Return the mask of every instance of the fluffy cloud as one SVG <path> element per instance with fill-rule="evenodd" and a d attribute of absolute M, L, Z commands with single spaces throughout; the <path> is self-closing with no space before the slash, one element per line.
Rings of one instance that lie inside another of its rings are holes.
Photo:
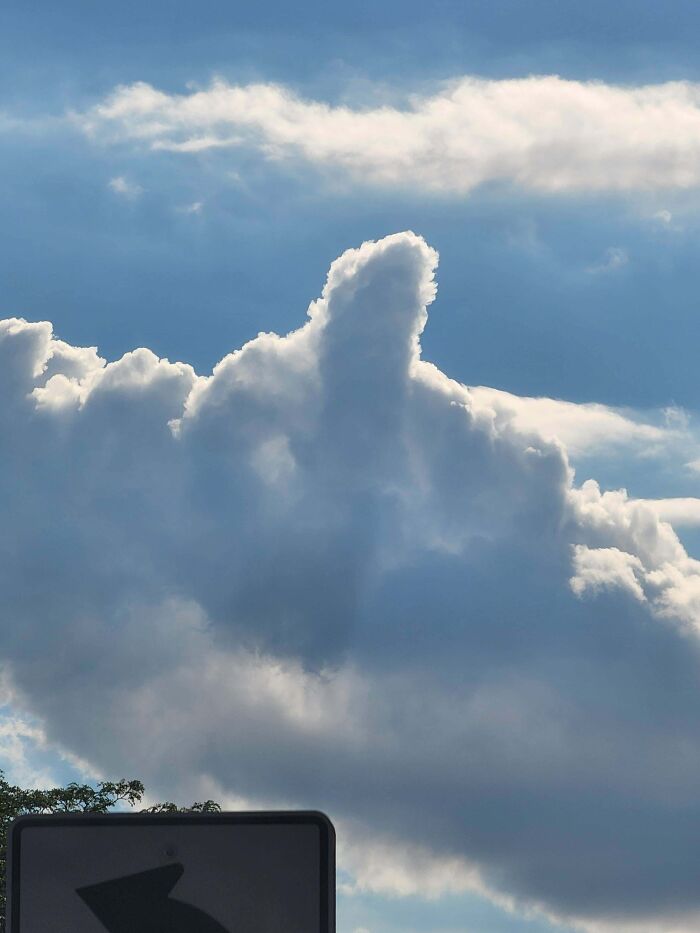
<path fill-rule="evenodd" d="M 139 774 L 160 797 L 213 795 L 231 801 L 323 807 L 340 823 L 352 888 L 400 893 L 479 890 L 599 929 L 697 929 L 700 907 L 696 881 L 700 706 L 699 667 L 700 570 L 652 504 L 575 481 L 563 442 L 566 405 L 468 389 L 420 359 L 420 338 L 435 291 L 436 254 L 415 234 L 403 233 L 348 251 L 335 262 L 305 324 L 286 337 L 265 333 L 223 359 L 206 378 L 141 348 L 113 363 L 54 338 L 49 323 L 0 322 L 0 428 L 2 435 L 0 570 L 3 657 L 16 706 L 40 718 L 48 737 L 106 774 Z M 644 444 L 659 438 L 620 415 L 589 406 L 571 413 L 579 431 L 641 431 Z"/>
<path fill-rule="evenodd" d="M 330 166 L 348 173 L 356 180 L 381 185 L 419 186 L 430 190 L 465 193 L 486 182 L 503 181 L 546 192 L 691 188 L 700 183 L 700 90 L 697 84 L 681 82 L 639 86 L 618 86 L 561 79 L 556 76 L 537 76 L 521 79 L 493 80 L 465 77 L 448 82 L 433 96 L 408 96 L 403 107 L 389 106 L 359 109 L 303 98 L 284 86 L 272 84 L 230 85 L 220 79 L 205 89 L 180 95 L 166 93 L 142 82 L 120 87 L 91 110 L 73 117 L 86 132 L 100 139 L 131 140 L 155 150 L 195 153 L 214 148 L 254 147 L 272 161 L 296 156 L 318 167 Z M 627 260 L 622 251 L 613 250 L 600 268 L 615 269 Z"/>
<path fill-rule="evenodd" d="M 668 522 L 675 526 L 686 526 L 695 527 L 700 526 L 700 499 L 691 497 L 680 497 L 667 499 L 645 500 L 652 507 L 661 520 Z"/>
<path fill-rule="evenodd" d="M 617 451 L 647 459 L 670 447 L 675 447 L 678 454 L 694 446 L 693 432 L 680 416 L 676 418 L 666 410 L 642 419 L 635 413 L 595 403 L 575 404 L 561 399 L 523 397 L 490 387 L 470 386 L 470 398 L 481 408 L 493 410 L 493 416 L 499 424 L 509 423 L 520 432 L 533 432 L 562 443 L 570 457 L 575 458 Z"/>

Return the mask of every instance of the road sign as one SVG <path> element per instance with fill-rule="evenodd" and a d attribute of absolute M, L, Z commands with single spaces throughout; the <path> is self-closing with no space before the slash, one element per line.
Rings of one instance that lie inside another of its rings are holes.
<path fill-rule="evenodd" d="M 79 814 L 22 816 L 12 824 L 8 847 L 8 933 L 335 933 L 335 834 L 329 819 L 317 812 L 270 812 L 264 813 L 148 814 Z"/>

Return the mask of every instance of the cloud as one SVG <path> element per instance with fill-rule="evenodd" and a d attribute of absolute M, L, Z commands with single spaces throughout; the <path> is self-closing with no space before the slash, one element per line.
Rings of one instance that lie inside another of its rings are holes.
<path fill-rule="evenodd" d="M 596 403 L 574 403 L 557 399 L 524 397 L 489 387 L 470 387 L 470 395 L 480 406 L 490 408 L 498 423 L 510 423 L 520 432 L 534 432 L 562 443 L 570 457 L 591 456 L 598 453 L 623 450 L 629 455 L 650 456 L 674 443 L 693 444 L 687 424 L 670 423 L 666 412 L 643 420 L 635 413 Z"/>
<path fill-rule="evenodd" d="M 128 180 L 123 176 L 116 176 L 109 180 L 108 186 L 113 192 L 130 200 L 135 200 L 143 194 L 144 190 L 141 186 Z"/>
<path fill-rule="evenodd" d="M 7 679 L 7 672 L 0 667 L 0 769 L 8 783 L 27 788 L 56 787 L 60 780 L 54 775 L 57 762 L 61 763 L 63 771 L 69 770 L 72 778 L 83 780 L 96 776 L 89 773 L 85 763 L 64 750 L 52 746 L 42 725 L 33 718 L 19 715 L 11 703 L 12 692 Z"/>
<path fill-rule="evenodd" d="M 671 225 L 673 217 L 672 213 L 666 209 L 662 209 L 654 213 L 654 219 L 658 220 L 660 224 L 667 227 Z"/>
<path fill-rule="evenodd" d="M 629 87 L 568 80 L 555 76 L 534 76 L 520 79 L 492 80 L 464 76 L 445 83 L 432 96 L 408 95 L 402 107 L 387 105 L 360 109 L 304 98 L 281 84 L 232 85 L 218 79 L 208 88 L 177 95 L 163 92 L 144 82 L 118 87 L 105 100 L 72 118 L 93 138 L 115 141 L 129 140 L 152 149 L 192 154 L 214 148 L 250 147 L 272 161 L 293 158 L 345 172 L 356 182 L 464 194 L 487 182 L 505 182 L 548 193 L 579 191 L 610 192 L 693 188 L 700 182 L 700 89 L 689 81 Z"/>
<path fill-rule="evenodd" d="M 0 751 L 5 779 L 24 787 L 33 788 L 52 786 L 56 783 L 48 771 L 33 767 L 29 759 L 31 747 L 43 748 L 45 744 L 45 737 L 42 730 L 21 719 L 9 715 L 0 717 Z"/>
<path fill-rule="evenodd" d="M 679 497 L 675 498 L 638 500 L 645 503 L 655 511 L 661 521 L 668 522 L 677 527 L 687 526 L 692 527 L 700 527 L 700 499 L 692 497 Z"/>
<path fill-rule="evenodd" d="M 0 562 L 2 649 L 15 708 L 38 718 L 47 736 L 101 773 L 138 775 L 158 798 L 247 800 L 259 806 L 314 806 L 326 809 L 341 825 L 350 888 L 415 894 L 478 889 L 500 902 L 578 921 L 590 930 L 697 929 L 700 909 L 696 878 L 700 705 L 700 569 L 653 504 L 574 480 L 564 442 L 593 443 L 608 431 L 656 443 L 659 428 L 595 407 L 526 399 L 460 385 L 420 357 L 420 339 L 435 292 L 436 253 L 418 236 L 404 232 L 344 253 L 332 266 L 320 298 L 310 304 L 307 321 L 287 336 L 264 333 L 221 360 L 208 377 L 140 348 L 109 364 L 92 348 L 75 348 L 55 338 L 50 323 L 0 322 L 0 428 L 2 435 Z"/>
<path fill-rule="evenodd" d="M 629 261 L 628 253 L 624 249 L 616 247 L 611 247 L 607 249 L 603 260 L 599 263 L 589 266 L 586 271 L 590 274 L 597 274 L 613 272 L 627 265 Z"/>
<path fill-rule="evenodd" d="M 188 214 L 194 214 L 196 215 L 201 214 L 203 207 L 203 201 L 196 201 L 178 208 L 177 210 L 181 213 Z"/>

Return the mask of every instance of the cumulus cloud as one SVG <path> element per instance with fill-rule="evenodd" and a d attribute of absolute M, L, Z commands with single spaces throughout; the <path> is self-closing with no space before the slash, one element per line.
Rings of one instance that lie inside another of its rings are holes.
<path fill-rule="evenodd" d="M 0 429 L 2 433 L 0 564 L 2 649 L 15 706 L 39 718 L 48 737 L 106 774 L 138 774 L 158 796 L 213 796 L 262 804 L 325 808 L 341 824 L 351 888 L 402 893 L 480 890 L 505 903 L 532 906 L 596 929 L 697 929 L 700 909 L 696 878 L 700 705 L 700 569 L 653 504 L 575 481 L 564 444 L 568 411 L 578 437 L 612 429 L 656 441 L 655 429 L 591 406 L 579 411 L 460 385 L 420 357 L 420 338 L 435 291 L 436 253 L 414 234 L 403 233 L 347 251 L 332 265 L 321 296 L 309 305 L 307 322 L 286 336 L 264 333 L 221 360 L 208 377 L 140 348 L 109 364 L 92 348 L 74 348 L 54 337 L 50 323 L 0 322 Z"/>
<path fill-rule="evenodd" d="M 353 108 L 305 98 L 279 84 L 232 85 L 218 79 L 208 88 L 181 94 L 166 93 L 144 82 L 120 87 L 88 111 L 72 116 L 87 133 L 102 140 L 129 140 L 153 149 L 193 154 L 215 148 L 253 147 L 269 160 L 300 158 L 317 167 L 330 167 L 349 173 L 353 180 L 380 185 L 418 186 L 435 191 L 466 193 L 482 183 L 503 181 L 546 192 L 681 189 L 696 187 L 700 181 L 700 86 L 685 81 L 632 87 L 566 80 L 556 76 L 534 76 L 520 79 L 497 80 L 463 77 L 447 82 L 432 96 L 409 95 L 402 106 Z"/>

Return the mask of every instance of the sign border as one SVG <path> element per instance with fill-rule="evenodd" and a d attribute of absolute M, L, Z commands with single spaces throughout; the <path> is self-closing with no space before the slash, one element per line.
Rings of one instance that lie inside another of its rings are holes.
<path fill-rule="evenodd" d="M 329 818 L 320 811 L 253 811 L 247 812 L 223 811 L 215 813 L 171 813 L 157 814 L 123 813 L 97 814 L 93 813 L 29 814 L 17 817 L 10 826 L 6 854 L 6 904 L 8 933 L 19 933 L 20 916 L 19 867 L 22 830 L 29 827 L 78 825 L 82 823 L 93 825 L 174 825 L 187 823 L 257 825 L 311 824 L 318 826 L 320 845 L 320 933 L 335 933 L 335 829 Z"/>

